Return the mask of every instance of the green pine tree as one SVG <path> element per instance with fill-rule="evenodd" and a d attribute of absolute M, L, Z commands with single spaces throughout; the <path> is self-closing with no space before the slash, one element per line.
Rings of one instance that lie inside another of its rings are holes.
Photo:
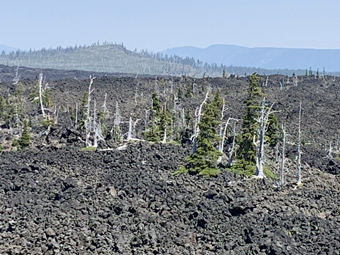
<path fill-rule="evenodd" d="M 225 69 L 223 69 L 222 76 L 222 78 L 226 78 L 226 73 Z"/>
<path fill-rule="evenodd" d="M 102 111 L 103 112 L 99 112 L 97 116 L 98 116 L 98 122 L 99 122 L 101 126 L 101 130 L 103 137 L 106 137 L 109 133 L 109 132 L 106 121 L 107 115 L 107 113 L 106 113 Z"/>
<path fill-rule="evenodd" d="M 268 122 L 268 127 L 266 133 L 266 139 L 268 143 L 271 147 L 275 147 L 279 140 L 279 133 L 278 120 L 276 116 L 273 113 L 269 115 Z"/>
<path fill-rule="evenodd" d="M 6 105 L 6 101 L 0 94 L 0 118 L 4 120 L 4 118 L 6 115 L 7 110 L 6 107 L 7 109 Z"/>
<path fill-rule="evenodd" d="M 80 115 L 79 124 L 78 126 L 79 130 L 85 130 L 86 116 L 87 112 L 88 96 L 86 92 L 83 96 L 80 109 Z"/>
<path fill-rule="evenodd" d="M 20 144 L 21 149 L 24 149 L 30 145 L 30 134 L 29 134 L 27 121 L 24 121 L 24 125 L 22 134 L 19 141 L 19 146 Z"/>
<path fill-rule="evenodd" d="M 152 93 L 152 108 L 150 112 L 149 123 L 149 125 L 145 133 L 145 136 L 146 140 L 154 142 L 158 142 L 162 140 L 165 130 L 169 130 L 169 125 L 171 122 L 171 116 L 169 112 L 166 107 L 166 103 L 162 108 L 162 104 L 158 98 L 156 93 Z"/>
<path fill-rule="evenodd" d="M 250 80 L 247 92 L 247 97 L 244 103 L 246 108 L 245 111 L 245 115 L 243 119 L 242 128 L 238 141 L 239 146 L 237 154 L 238 158 L 237 162 L 233 166 L 233 170 L 246 175 L 250 175 L 255 174 L 256 166 L 256 148 L 253 142 L 255 137 L 257 136 L 258 123 L 257 122 L 261 105 L 261 100 L 264 95 L 261 89 L 258 84 L 258 78 L 255 72 L 250 76 Z"/>
<path fill-rule="evenodd" d="M 186 162 L 185 166 L 180 167 L 178 171 L 174 173 L 174 174 L 187 172 L 202 175 L 207 177 L 217 175 L 219 172 L 216 163 L 221 153 L 218 151 L 217 146 L 219 139 L 220 139 L 217 134 L 217 130 L 220 122 L 220 112 L 222 105 L 222 101 L 220 97 L 219 92 L 217 92 L 214 99 L 210 102 L 206 104 L 199 127 L 200 131 L 196 139 L 196 144 L 197 148 L 195 152 L 186 158 Z"/>
<path fill-rule="evenodd" d="M 179 99 L 183 99 L 183 93 L 181 89 L 182 88 L 178 88 L 177 97 Z"/>
<path fill-rule="evenodd" d="M 187 86 L 187 89 L 185 95 L 186 98 L 192 98 L 193 94 L 192 87 L 190 84 Z"/>

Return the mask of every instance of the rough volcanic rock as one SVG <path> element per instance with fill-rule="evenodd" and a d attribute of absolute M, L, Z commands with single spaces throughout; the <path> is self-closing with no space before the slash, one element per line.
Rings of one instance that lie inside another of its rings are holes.
<path fill-rule="evenodd" d="M 190 175 L 171 176 L 171 173 L 176 170 L 189 150 L 179 146 L 156 144 L 138 143 L 129 145 L 125 151 L 82 152 L 73 148 L 49 148 L 39 151 L 6 152 L 1 155 L 0 170 L 0 254 L 337 254 L 340 247 L 339 233 L 340 227 L 340 187 L 335 175 L 327 174 L 304 165 L 303 170 L 303 184 L 300 188 L 294 185 L 295 179 L 293 171 L 287 173 L 287 185 L 282 188 L 275 188 L 272 180 L 246 179 L 229 172 L 222 172 L 218 177 L 206 178 Z"/>

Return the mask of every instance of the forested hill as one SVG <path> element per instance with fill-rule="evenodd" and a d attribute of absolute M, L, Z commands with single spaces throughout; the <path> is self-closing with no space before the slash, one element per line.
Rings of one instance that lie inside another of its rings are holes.
<path fill-rule="evenodd" d="M 34 68 L 44 68 L 68 70 L 77 70 L 97 72 L 118 73 L 143 74 L 156 75 L 187 75 L 201 77 L 204 75 L 214 77 L 221 76 L 224 69 L 227 74 L 243 75 L 255 72 L 268 75 L 277 73 L 290 75 L 295 72 L 297 74 L 304 74 L 305 70 L 269 70 L 257 68 L 240 67 L 211 64 L 207 64 L 193 58 L 183 58 L 176 56 L 171 56 L 163 55 L 159 53 L 155 54 L 143 50 L 138 52 L 128 50 L 122 45 L 107 43 L 102 44 L 94 44 L 90 46 L 78 46 L 65 48 L 59 47 L 55 49 L 44 49 L 36 51 L 22 51 L 18 50 L 14 52 L 8 53 L 3 52 L 0 56 L 0 64 L 12 66 L 24 66 Z"/>

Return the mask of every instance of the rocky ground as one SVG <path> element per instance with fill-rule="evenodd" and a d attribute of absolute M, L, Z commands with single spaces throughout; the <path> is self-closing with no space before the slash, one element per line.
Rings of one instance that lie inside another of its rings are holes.
<path fill-rule="evenodd" d="M 179 146 L 139 143 L 129 145 L 125 151 L 81 152 L 75 148 L 57 149 L 52 148 L 42 151 L 5 152 L 1 155 L 0 168 L 0 254 L 262 254 L 339 254 L 340 246 L 340 209 L 339 205 L 340 195 L 339 175 L 328 174 L 304 165 L 303 170 L 303 186 L 295 187 L 295 171 L 290 171 L 287 175 L 287 185 L 283 188 L 275 188 L 272 180 L 246 179 L 228 172 L 223 172 L 216 178 L 206 178 L 190 175 L 172 176 L 171 174 L 183 161 L 183 156 L 189 151 Z"/>
<path fill-rule="evenodd" d="M 47 131 L 40 124 L 41 117 L 36 105 L 24 100 L 24 114 L 33 120 L 31 131 L 32 147 L 23 151 L 10 151 L 14 129 L 0 128 L 0 139 L 4 150 L 0 155 L 0 254 L 214 254 L 339 254 L 340 246 L 340 165 L 335 153 L 330 157 L 327 152 L 330 141 L 334 147 L 339 140 L 340 115 L 340 78 L 299 77 L 297 87 L 293 79 L 277 75 L 269 77 L 266 87 L 266 76 L 260 79 L 269 102 L 274 102 L 280 124 L 284 123 L 289 133 L 287 148 L 287 185 L 278 189 L 274 180 L 247 179 L 226 171 L 213 178 L 205 178 L 192 175 L 171 176 L 191 150 L 185 146 L 170 144 L 152 144 L 141 142 L 129 144 L 125 150 L 117 150 L 118 145 L 109 140 L 101 143 L 99 149 L 112 148 L 108 151 L 81 152 L 79 148 L 84 147 L 84 134 L 73 127 L 69 114 L 70 110 L 80 105 L 83 94 L 87 91 L 89 73 L 67 71 L 43 70 L 47 77 L 53 102 L 59 110 L 58 124 L 50 128 L 48 136 L 42 135 Z M 202 101 L 208 87 L 214 92 L 219 88 L 226 101 L 226 117 L 242 118 L 248 78 L 244 77 L 194 79 L 187 77 L 146 77 L 136 78 L 132 76 L 112 77 L 97 73 L 93 86 L 93 97 L 101 107 L 105 93 L 110 116 L 107 120 L 108 127 L 112 126 L 116 103 L 118 101 L 123 119 L 122 130 L 127 132 L 127 119 L 140 120 L 134 133 L 136 138 L 143 138 L 145 111 L 150 108 L 150 94 L 156 90 L 162 101 L 167 100 L 180 89 L 185 93 L 188 88 L 193 89 L 193 96 L 180 98 L 177 106 L 193 112 Z M 298 107 L 301 100 L 303 106 L 302 137 L 303 186 L 297 187 L 295 166 Z M 4 97 L 15 92 L 15 86 L 12 81 L 16 69 L 0 66 L 0 94 Z M 27 98 L 40 70 L 20 68 L 23 87 L 23 98 Z"/>

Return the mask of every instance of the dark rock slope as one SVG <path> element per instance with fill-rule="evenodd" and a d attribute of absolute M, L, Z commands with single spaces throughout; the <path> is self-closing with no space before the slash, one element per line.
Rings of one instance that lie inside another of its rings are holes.
<path fill-rule="evenodd" d="M 0 169 L 0 254 L 187 254 L 339 254 L 340 246 L 340 223 L 339 212 L 340 188 L 338 176 L 326 173 L 304 166 L 303 186 L 294 188 L 295 172 L 288 173 L 288 185 L 282 189 L 274 188 L 271 180 L 245 179 L 228 172 L 221 173 L 218 177 L 208 179 L 191 175 L 171 176 L 172 172 L 180 165 L 187 152 L 184 148 L 172 145 L 150 145 L 142 143 L 128 146 L 124 151 L 90 152 L 81 152 L 77 149 L 47 149 L 43 151 L 7 152 L 1 154 Z"/>

